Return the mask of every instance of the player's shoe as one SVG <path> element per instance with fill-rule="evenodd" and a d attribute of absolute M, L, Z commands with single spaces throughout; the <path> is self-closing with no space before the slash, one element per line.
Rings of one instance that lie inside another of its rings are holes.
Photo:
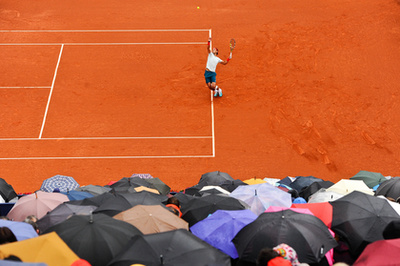
<path fill-rule="evenodd" d="M 222 92 L 222 89 L 220 88 L 218 93 L 221 98 L 223 94 Z"/>
<path fill-rule="evenodd" d="M 218 95 L 218 90 L 215 90 L 214 97 L 217 97 Z"/>

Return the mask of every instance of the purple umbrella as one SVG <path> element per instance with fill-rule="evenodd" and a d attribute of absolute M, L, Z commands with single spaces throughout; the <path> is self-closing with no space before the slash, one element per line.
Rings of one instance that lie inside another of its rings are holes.
<path fill-rule="evenodd" d="M 206 242 L 230 256 L 234 259 L 238 258 L 238 254 L 234 245 L 231 241 L 235 236 L 243 227 L 252 222 L 258 217 L 251 210 L 218 210 L 210 216 L 190 227 L 190 231 L 195 235 Z"/>
<path fill-rule="evenodd" d="M 7 227 L 13 232 L 17 239 L 19 241 L 39 236 L 35 230 L 32 225 L 24 222 L 13 221 L 5 220 L 0 220 L 0 227 Z"/>

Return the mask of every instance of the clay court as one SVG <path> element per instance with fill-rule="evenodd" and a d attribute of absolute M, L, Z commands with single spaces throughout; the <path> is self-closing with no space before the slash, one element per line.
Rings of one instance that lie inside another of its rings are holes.
<path fill-rule="evenodd" d="M 137 173 L 148 173 L 159 178 L 177 191 L 197 183 L 203 173 L 219 170 L 239 179 L 309 175 L 333 181 L 351 177 L 361 170 L 379 172 L 385 175 L 398 176 L 400 167 L 400 74 L 400 4 L 395 0 L 359 0 L 205 1 L 98 1 L 26 1 L 0 0 L 0 175 L 20 193 L 38 190 L 43 180 L 57 174 L 72 176 L 82 185 L 93 184 L 103 185 Z M 229 65 L 217 67 L 217 83 L 225 92 L 222 98 L 213 98 L 204 81 L 203 76 L 207 57 L 207 42 L 209 35 L 220 52 L 219 56 L 224 60 L 229 54 L 229 40 L 235 37 L 236 47 Z"/>

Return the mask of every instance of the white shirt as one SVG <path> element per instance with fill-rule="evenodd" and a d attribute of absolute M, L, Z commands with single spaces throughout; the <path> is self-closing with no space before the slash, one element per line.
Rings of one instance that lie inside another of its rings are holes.
<path fill-rule="evenodd" d="M 207 63 L 206 68 L 211 71 L 214 72 L 216 71 L 217 64 L 224 61 L 220 59 L 220 58 L 216 56 L 211 52 L 208 55 Z"/>

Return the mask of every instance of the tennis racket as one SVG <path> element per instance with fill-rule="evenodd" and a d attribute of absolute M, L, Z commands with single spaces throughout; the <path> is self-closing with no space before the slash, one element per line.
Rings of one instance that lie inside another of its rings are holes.
<path fill-rule="evenodd" d="M 235 39 L 232 38 L 230 41 L 229 45 L 230 47 L 230 48 L 231 53 L 234 49 L 236 45 L 236 43 Z"/>

